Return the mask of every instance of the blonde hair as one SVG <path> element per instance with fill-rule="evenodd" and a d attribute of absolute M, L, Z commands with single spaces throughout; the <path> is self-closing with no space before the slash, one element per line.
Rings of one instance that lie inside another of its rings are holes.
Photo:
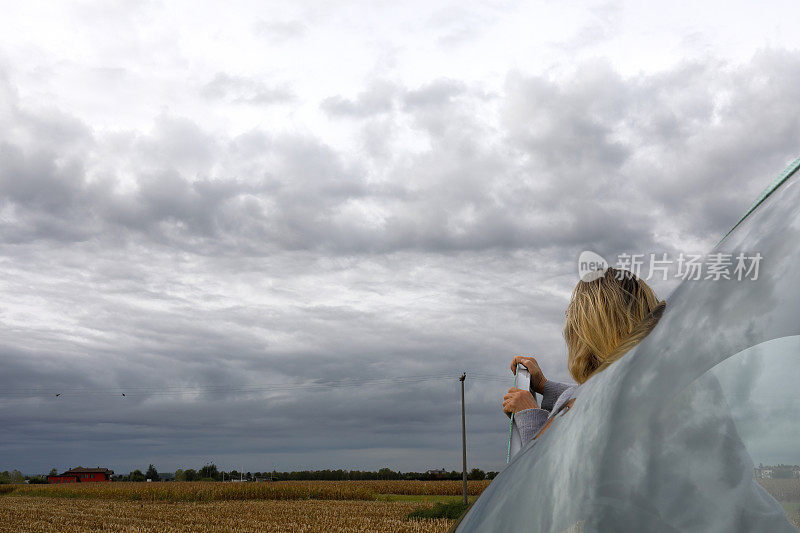
<path fill-rule="evenodd" d="M 573 378 L 581 385 L 593 375 L 603 370 L 643 340 L 657 324 L 665 308 L 666 302 L 658 300 L 652 289 L 643 281 L 629 271 L 612 268 L 607 268 L 603 275 L 592 281 L 579 281 L 572 293 L 571 300 L 566 311 L 566 322 L 563 333 L 568 347 L 568 369 Z"/>

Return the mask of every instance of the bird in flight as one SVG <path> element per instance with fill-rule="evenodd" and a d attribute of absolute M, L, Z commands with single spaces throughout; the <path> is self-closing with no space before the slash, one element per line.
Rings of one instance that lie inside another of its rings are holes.
<path fill-rule="evenodd" d="M 54 396 L 58 397 L 62 394 L 60 393 L 58 393 Z"/>
<path fill-rule="evenodd" d="M 121 396 L 124 397 L 126 396 L 125 393 L 122 393 Z"/>

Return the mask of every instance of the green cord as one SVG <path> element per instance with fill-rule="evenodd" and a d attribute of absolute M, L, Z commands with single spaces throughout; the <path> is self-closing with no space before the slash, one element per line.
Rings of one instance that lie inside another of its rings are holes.
<path fill-rule="evenodd" d="M 514 413 L 512 411 L 509 433 L 508 447 L 507 454 L 507 465 L 510 461 L 511 444 L 513 432 Z M 514 388 L 517 384 L 517 379 L 518 373 L 515 373 L 514 382 Z"/>

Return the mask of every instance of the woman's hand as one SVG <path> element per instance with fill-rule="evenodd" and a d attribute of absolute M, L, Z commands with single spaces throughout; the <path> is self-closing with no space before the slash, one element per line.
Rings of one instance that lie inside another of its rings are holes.
<path fill-rule="evenodd" d="M 510 417 L 512 413 L 532 408 L 539 408 L 538 404 L 529 391 L 513 387 L 512 387 L 504 397 L 503 402 L 503 411 Z"/>
<path fill-rule="evenodd" d="M 533 357 L 519 356 L 515 356 L 512 361 L 511 366 L 512 373 L 516 374 L 516 369 L 518 362 L 527 368 L 531 376 L 531 385 L 534 391 L 540 394 L 543 394 L 543 387 L 547 380 L 541 370 L 537 362 Z"/>

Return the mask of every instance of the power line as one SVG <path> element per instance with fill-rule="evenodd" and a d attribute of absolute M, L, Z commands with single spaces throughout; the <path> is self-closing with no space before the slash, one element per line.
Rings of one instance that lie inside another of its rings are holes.
<path fill-rule="evenodd" d="M 32 388 L 27 387 L 7 388 L 0 392 L 0 397 L 32 397 L 51 396 L 55 398 L 63 398 L 94 395 L 149 396 L 164 396 L 207 393 L 250 393 L 291 391 L 309 387 L 318 388 L 343 388 L 383 384 L 409 384 L 436 381 L 449 381 L 457 378 L 438 375 L 429 375 L 425 376 L 401 376 L 374 378 L 349 378 L 337 380 L 326 380 L 320 379 L 294 383 L 274 383 L 259 385 L 196 385 L 92 387 L 57 387 L 59 386 Z M 477 381 L 507 381 L 508 377 L 495 376 L 486 374 L 475 374 Z"/>

